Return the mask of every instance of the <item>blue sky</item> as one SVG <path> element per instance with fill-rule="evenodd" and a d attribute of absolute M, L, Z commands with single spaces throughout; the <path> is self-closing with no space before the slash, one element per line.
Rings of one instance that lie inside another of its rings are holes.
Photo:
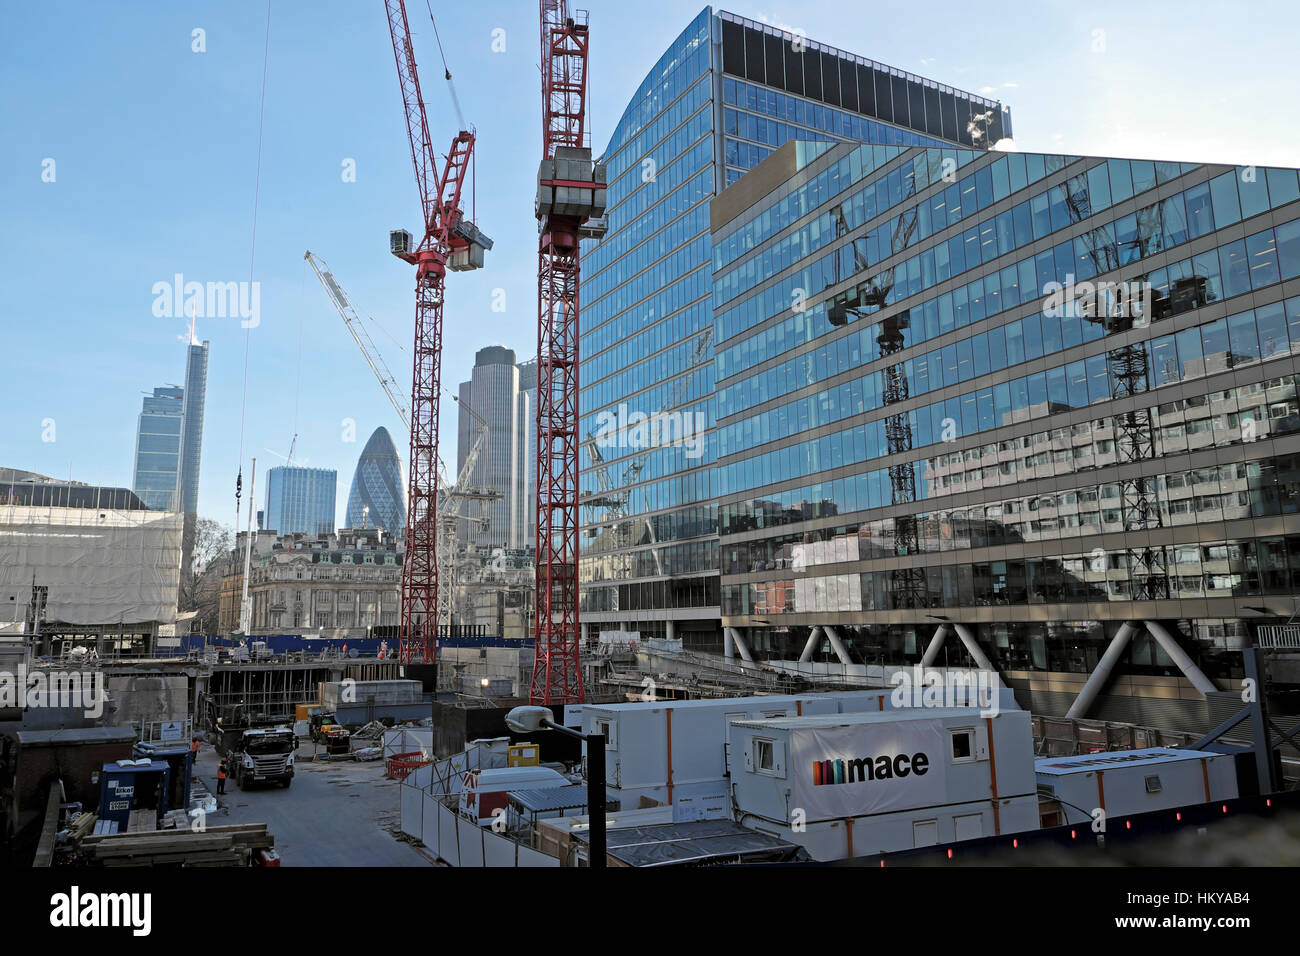
<path fill-rule="evenodd" d="M 0 465 L 128 487 L 141 394 L 184 378 L 185 319 L 154 316 L 154 284 L 181 272 L 188 281 L 249 281 L 258 119 L 267 6 L 264 0 L 10 3 L 0 38 L 0 274 L 0 319 L 7 359 L 0 413 Z M 389 228 L 418 229 L 418 206 L 386 21 L 380 0 L 272 0 L 256 253 L 251 275 L 261 286 L 260 326 L 248 332 L 247 411 L 240 439 L 246 332 L 236 317 L 199 320 L 198 336 L 212 341 L 199 513 L 233 525 L 235 471 L 256 455 L 260 473 L 286 455 L 297 425 L 297 460 L 338 470 L 340 518 L 357 456 L 374 427 L 387 425 L 405 458 L 405 433 L 302 255 L 308 248 L 325 259 L 360 311 L 376 317 L 376 342 L 403 385 L 409 381 L 413 270 L 386 252 Z M 808 37 L 1010 104 L 1019 150 L 1300 166 L 1295 4 L 1262 2 L 1240 9 L 1212 3 L 932 3 L 925 6 L 763 2 L 724 5 L 735 13 L 804 31 Z M 535 3 L 433 4 L 466 119 L 478 127 L 475 206 L 479 224 L 496 241 L 485 270 L 449 277 L 442 380 L 452 393 L 482 346 L 505 343 L 525 359 L 536 353 L 534 178 L 540 147 Z M 645 72 L 703 4 L 668 0 L 650 5 L 587 0 L 593 32 L 591 126 L 599 150 Z M 423 0 L 408 3 L 435 143 L 449 143 L 457 127 Z M 443 461 L 455 461 L 454 404 L 444 396 Z M 506 311 L 491 309 L 494 289 L 505 289 Z M 204 30 L 205 53 L 191 50 L 195 28 Z M 342 181 L 346 160 L 355 160 L 356 182 Z M 54 159 L 54 182 L 41 181 L 46 159 Z M 496 29 L 504 30 L 505 52 L 492 52 Z"/>

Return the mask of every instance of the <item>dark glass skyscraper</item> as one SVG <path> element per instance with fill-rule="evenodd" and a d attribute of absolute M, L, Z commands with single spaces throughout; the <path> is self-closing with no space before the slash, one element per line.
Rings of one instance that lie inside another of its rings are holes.
<path fill-rule="evenodd" d="M 581 617 L 587 630 L 624 629 L 716 647 L 721 643 L 717 517 L 712 467 L 715 460 L 714 343 L 709 202 L 786 140 L 856 140 L 903 145 L 971 144 L 973 127 L 986 142 L 1010 135 L 1010 115 L 998 104 L 743 18 L 705 8 L 665 52 L 634 94 L 603 153 L 609 179 L 608 233 L 601 239 L 585 241 L 583 251 L 581 369 Z"/>
<path fill-rule="evenodd" d="M 381 528 L 396 536 L 404 534 L 406 517 L 400 459 L 390 433 L 382 426 L 375 430 L 364 447 L 356 466 L 347 503 L 346 526 L 351 529 L 370 528 Z"/>

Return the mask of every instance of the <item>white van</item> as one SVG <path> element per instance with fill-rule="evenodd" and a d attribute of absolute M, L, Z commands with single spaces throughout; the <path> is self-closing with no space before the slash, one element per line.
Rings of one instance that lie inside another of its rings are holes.
<path fill-rule="evenodd" d="M 476 770 L 469 771 L 463 774 L 459 808 L 460 814 L 481 826 L 490 826 L 493 822 L 495 811 L 500 810 L 503 818 L 508 804 L 508 791 L 544 789 L 569 785 L 571 781 L 553 769 L 539 766 L 526 766 Z"/>

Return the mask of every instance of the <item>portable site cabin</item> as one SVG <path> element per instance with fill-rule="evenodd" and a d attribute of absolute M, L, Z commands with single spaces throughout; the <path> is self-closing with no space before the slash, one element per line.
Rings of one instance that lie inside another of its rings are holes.
<path fill-rule="evenodd" d="M 625 809 L 664 803 L 678 806 L 687 819 L 713 819 L 726 817 L 728 722 L 738 719 L 765 719 L 791 716 L 889 709 L 889 690 L 871 690 L 839 693 L 642 702 L 583 706 L 582 723 L 584 733 L 604 733 L 606 740 L 606 780 L 611 799 L 617 799 Z"/>
<path fill-rule="evenodd" d="M 1030 713 L 1016 710 L 985 714 L 973 708 L 928 708 L 732 722 L 731 784 L 736 820 L 762 832 L 803 845 L 815 860 L 826 861 L 908 849 L 1037 828 L 1038 816 Z"/>
<path fill-rule="evenodd" d="M 466 771 L 462 775 L 459 808 L 462 816 L 482 826 L 492 826 L 495 814 L 505 815 L 511 791 L 540 790 L 567 786 L 572 782 L 553 769 L 539 766 L 499 768 Z"/>
<path fill-rule="evenodd" d="M 1237 798 L 1238 792 L 1235 760 L 1232 754 L 1165 748 L 1148 748 L 1137 750 L 1039 758 L 1035 762 L 1037 782 L 1044 799 L 1043 826 L 1091 823 L 1098 808 L 1111 818 Z"/>
<path fill-rule="evenodd" d="M 624 809 L 662 803 L 676 806 L 678 820 L 715 819 L 727 816 L 727 755 L 734 737 L 730 737 L 729 724 L 735 720 L 891 711 L 899 695 L 888 689 L 694 700 L 641 702 L 583 706 L 582 711 L 583 733 L 603 732 L 606 738 L 606 779 L 611 799 L 619 799 Z M 1003 710 L 1017 709 L 1012 691 L 1001 688 L 998 707 Z"/>

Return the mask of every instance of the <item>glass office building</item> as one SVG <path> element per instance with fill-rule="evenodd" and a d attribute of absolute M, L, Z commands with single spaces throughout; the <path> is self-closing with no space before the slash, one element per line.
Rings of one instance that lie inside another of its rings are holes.
<path fill-rule="evenodd" d="M 182 443 L 184 390 L 178 386 L 157 387 L 144 398 L 138 422 L 132 491 L 152 510 L 179 511 L 181 507 Z"/>
<path fill-rule="evenodd" d="M 712 203 L 712 291 L 717 460 L 712 475 L 720 538 L 722 622 L 758 657 L 838 666 L 921 661 L 966 666 L 983 654 L 1038 712 L 1061 714 L 1077 699 L 1117 635 L 1126 689 L 1097 698 L 1090 715 L 1167 727 L 1206 723 L 1205 679 L 1237 694 L 1242 647 L 1261 625 L 1286 624 L 1300 592 L 1300 187 L 1296 170 L 937 148 L 791 142 Z"/>
<path fill-rule="evenodd" d="M 469 486 L 501 493 L 500 499 L 488 502 L 472 502 L 463 509 L 465 517 L 458 523 L 458 537 L 469 546 L 484 549 L 535 549 L 536 521 L 536 412 L 537 369 L 535 359 L 520 365 L 514 350 L 498 345 L 477 350 L 470 380 L 460 384 L 458 392 L 458 436 L 456 480 L 464 480 Z M 472 472 L 465 473 L 467 459 L 484 425 L 487 429 Z M 486 508 L 486 527 L 477 520 Z"/>
<path fill-rule="evenodd" d="M 743 175 L 787 140 L 856 140 L 908 146 L 973 144 L 972 127 L 984 143 L 1011 135 L 1010 117 L 1000 104 L 708 7 L 686 28 L 650 71 L 625 110 L 602 156 L 608 172 L 608 231 L 601 240 L 584 240 L 582 253 L 581 422 L 581 616 L 585 632 L 629 629 L 645 636 L 676 637 L 701 648 L 721 645 L 717 492 L 714 482 L 715 363 L 709 201 L 729 186 L 744 191 Z"/>
<path fill-rule="evenodd" d="M 337 472 L 333 470 L 291 466 L 276 466 L 268 470 L 265 517 L 265 527 L 282 535 L 298 533 L 321 535 L 333 533 L 335 528 L 336 488 Z"/>
<path fill-rule="evenodd" d="M 404 535 L 406 516 L 400 458 L 390 434 L 382 425 L 376 429 L 367 442 L 358 460 L 352 481 L 347 504 L 346 527 L 350 529 L 380 528 L 397 537 Z"/>

